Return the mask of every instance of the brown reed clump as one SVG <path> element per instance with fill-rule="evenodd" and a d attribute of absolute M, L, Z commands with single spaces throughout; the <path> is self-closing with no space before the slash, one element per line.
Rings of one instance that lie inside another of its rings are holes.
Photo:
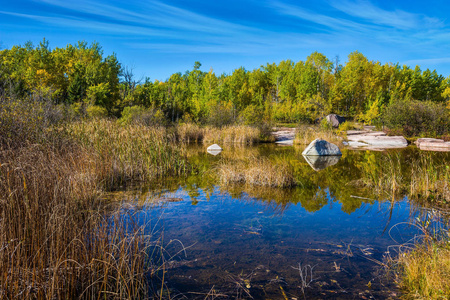
<path fill-rule="evenodd" d="M 42 299 L 95 298 L 104 294 L 111 298 L 129 298 L 145 295 L 145 261 L 146 257 L 140 246 L 144 241 L 139 237 L 128 238 L 126 229 L 117 217 L 111 218 L 100 201 L 95 166 L 87 153 L 74 145 L 67 143 L 64 148 L 56 149 L 46 145 L 32 145 L 14 150 L 3 150 L 0 155 L 0 279 L 0 298 Z"/>
<path fill-rule="evenodd" d="M 437 162 L 432 159 L 431 156 L 421 152 L 419 159 L 413 161 L 411 171 L 410 195 L 415 198 L 432 202 L 432 204 L 441 204 L 446 205 L 450 204 L 450 166 L 442 162 Z"/>
<path fill-rule="evenodd" d="M 287 163 L 283 162 L 284 161 L 275 162 L 263 157 L 259 158 L 254 157 L 244 161 L 235 161 L 231 160 L 220 163 L 218 167 L 218 172 L 220 180 L 225 184 L 236 183 L 242 183 L 251 185 L 273 187 L 279 187 L 283 188 L 296 186 L 296 182 L 292 170 Z"/>
<path fill-rule="evenodd" d="M 0 299 L 100 299 L 127 299 L 146 298 L 148 291 L 148 275 L 156 272 L 158 268 L 151 264 L 151 253 L 147 252 L 152 237 L 142 235 L 144 228 L 136 222 L 134 216 L 107 205 L 101 198 L 103 188 L 112 188 L 120 176 L 134 179 L 148 178 L 173 172 L 180 172 L 185 165 L 179 149 L 175 149 L 169 137 L 160 130 L 135 126 L 122 128 L 111 121 L 100 120 L 66 124 L 56 122 L 48 116 L 54 116 L 50 106 L 48 115 L 42 108 L 45 103 L 24 102 L 0 98 L 0 131 L 2 135 L 0 142 Z"/>
<path fill-rule="evenodd" d="M 232 143 L 250 145 L 254 144 L 259 142 L 261 138 L 261 130 L 255 127 L 240 125 L 233 125 L 229 126 L 225 126 L 221 128 L 213 127 L 205 127 L 203 142 L 206 143 Z"/>
<path fill-rule="evenodd" d="M 412 245 L 402 245 L 399 249 L 399 254 L 397 258 L 389 260 L 393 271 L 394 271 L 402 291 L 406 298 L 411 299 L 450 299 L 450 247 L 449 216 L 447 212 L 431 209 L 417 218 L 413 225 L 421 231 L 418 242 Z"/>
<path fill-rule="evenodd" d="M 181 123 L 183 124 L 178 124 L 176 128 L 177 136 L 177 140 L 184 143 L 190 143 L 194 142 L 198 143 L 203 141 L 204 135 L 204 128 L 202 128 L 198 125 L 193 123 Z"/>
<path fill-rule="evenodd" d="M 163 127 L 152 127 L 136 124 L 126 125 L 122 126 L 111 120 L 99 119 L 73 123 L 68 126 L 68 133 L 75 139 L 81 142 L 86 147 L 93 150 L 93 155 L 97 156 L 101 176 L 105 182 L 108 188 L 113 188 L 127 181 L 134 180 L 147 181 L 159 176 L 170 175 L 179 175 L 189 171 L 189 167 L 186 160 L 184 147 L 179 145 L 175 145 L 175 136 L 168 133 L 167 129 Z"/>
<path fill-rule="evenodd" d="M 331 143 L 337 144 L 339 146 L 343 146 L 344 139 L 340 136 L 335 133 L 332 129 L 324 128 L 318 126 L 314 126 L 300 125 L 296 131 L 296 135 L 294 139 L 294 144 L 303 145 L 308 145 L 314 140 L 318 138 L 325 140 Z"/>

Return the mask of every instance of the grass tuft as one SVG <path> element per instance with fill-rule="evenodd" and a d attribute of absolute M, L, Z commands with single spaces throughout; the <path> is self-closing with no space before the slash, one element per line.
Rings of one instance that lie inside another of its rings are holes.
<path fill-rule="evenodd" d="M 300 125 L 296 131 L 296 135 L 294 140 L 294 144 L 301 145 L 308 145 L 314 140 L 318 138 L 322 139 L 335 144 L 342 147 L 344 138 L 338 135 L 331 129 L 323 128 L 319 126 Z"/>
<path fill-rule="evenodd" d="M 224 184 L 238 183 L 242 183 L 251 185 L 271 187 L 282 187 L 280 188 L 292 187 L 296 185 L 292 169 L 285 161 L 274 162 L 264 157 L 257 158 L 253 157 L 245 161 L 232 161 L 224 160 L 218 167 L 218 171 L 220 179 Z"/>

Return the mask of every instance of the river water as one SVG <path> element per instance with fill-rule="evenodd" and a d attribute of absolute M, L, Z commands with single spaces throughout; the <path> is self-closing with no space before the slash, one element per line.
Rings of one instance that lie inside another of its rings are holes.
<path fill-rule="evenodd" d="M 396 256 L 400 245 L 411 245 L 421 232 L 413 224 L 415 217 L 425 210 L 409 198 L 406 190 L 391 190 L 387 184 L 382 190 L 373 183 L 382 175 L 390 172 L 399 184 L 409 180 L 412 161 L 421 154 L 415 148 L 378 152 L 344 150 L 342 158 L 322 170 L 314 170 L 301 155 L 302 148 L 289 147 L 257 146 L 258 147 L 229 149 L 216 156 L 208 155 L 203 147 L 190 147 L 189 154 L 191 163 L 197 167 L 191 176 L 184 178 L 167 178 L 156 184 L 126 191 L 115 195 L 128 203 L 139 221 L 158 242 L 152 252 L 152 263 L 159 268 L 150 280 L 153 295 L 161 296 L 161 284 L 163 280 L 162 296 L 173 299 L 224 299 L 228 298 L 285 299 L 396 299 L 400 293 L 393 277 L 387 273 L 387 258 Z M 290 189 L 267 188 L 242 184 L 224 185 L 216 175 L 218 163 L 246 160 L 249 156 L 288 161 L 293 166 L 298 186 Z M 449 153 L 427 153 L 431 160 L 450 161 Z"/>

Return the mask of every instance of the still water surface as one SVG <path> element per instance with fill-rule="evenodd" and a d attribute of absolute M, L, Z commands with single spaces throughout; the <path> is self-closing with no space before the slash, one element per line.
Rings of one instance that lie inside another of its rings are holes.
<path fill-rule="evenodd" d="M 346 150 L 338 163 L 320 171 L 313 170 L 300 154 L 302 148 L 261 147 L 234 149 L 216 156 L 207 155 L 203 149 L 191 149 L 191 159 L 198 168 L 196 174 L 187 178 L 171 180 L 167 179 L 159 185 L 125 193 L 122 197 L 135 204 L 134 209 L 143 223 L 152 220 L 150 229 L 154 235 L 162 237 L 165 258 L 172 260 L 164 266 L 164 295 L 175 299 L 208 298 L 303 299 L 379 299 L 398 298 L 399 292 L 393 279 L 387 276 L 383 266 L 386 256 L 395 256 L 399 245 L 412 241 L 419 233 L 415 227 L 409 224 L 421 210 L 420 206 L 412 204 L 406 196 L 375 193 L 370 187 L 360 185 L 361 178 L 378 168 L 381 160 L 387 170 L 397 162 L 405 174 L 409 172 L 407 160 L 416 155 L 417 150 L 406 149 L 387 152 L 359 152 Z M 273 189 L 241 185 L 225 186 L 213 175 L 216 164 L 230 157 L 263 156 L 291 161 L 296 167 L 297 180 L 302 184 L 293 189 Z M 448 154 L 429 154 L 439 159 L 449 159 Z M 159 287 L 155 284 L 153 293 L 159 293 Z"/>

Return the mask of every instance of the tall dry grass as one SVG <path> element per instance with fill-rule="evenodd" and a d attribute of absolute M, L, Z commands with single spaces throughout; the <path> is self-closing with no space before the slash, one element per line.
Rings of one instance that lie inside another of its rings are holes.
<path fill-rule="evenodd" d="M 449 217 L 448 213 L 442 212 L 437 210 L 431 209 L 416 219 L 416 222 L 412 225 L 419 229 L 422 234 L 418 236 L 415 244 L 411 245 L 402 245 L 398 258 L 390 262 L 393 268 L 396 273 L 398 282 L 406 298 L 411 299 L 450 299 L 450 244 Z"/>
<path fill-rule="evenodd" d="M 185 143 L 190 143 L 194 142 L 199 143 L 201 142 L 206 143 L 223 143 L 227 144 L 250 145 L 262 142 L 274 142 L 275 140 L 267 124 L 264 124 L 258 127 L 245 125 L 229 125 L 221 127 L 208 126 L 202 127 L 193 123 L 184 123 L 176 125 L 176 136 L 178 141 Z"/>
<path fill-rule="evenodd" d="M 192 143 L 194 142 L 199 143 L 203 141 L 205 129 L 196 124 L 192 123 L 182 123 L 177 125 L 176 130 L 177 140 L 183 143 Z"/>
<path fill-rule="evenodd" d="M 203 142 L 206 143 L 231 143 L 251 145 L 260 142 L 261 132 L 258 128 L 249 126 L 239 125 L 233 125 L 220 128 L 214 127 L 205 127 Z"/>
<path fill-rule="evenodd" d="M 296 182 L 294 176 L 293 171 L 287 163 L 283 161 L 273 161 L 267 158 L 262 157 L 256 158 L 255 156 L 243 161 L 225 160 L 218 165 L 217 170 L 221 182 L 225 184 L 238 183 L 242 183 L 251 185 L 271 187 L 279 187 L 283 188 L 296 186 Z"/>
<path fill-rule="evenodd" d="M 85 147 L 93 151 L 92 155 L 96 156 L 96 161 L 101 164 L 97 166 L 108 188 L 112 188 L 127 181 L 134 180 L 147 181 L 165 175 L 179 175 L 189 171 L 189 167 L 185 159 L 186 153 L 184 146 L 175 144 L 175 135 L 170 133 L 163 127 L 152 127 L 136 124 L 132 124 L 123 126 L 112 120 L 98 119 L 76 122 L 68 125 L 67 130 L 68 134 L 78 141 Z"/>
<path fill-rule="evenodd" d="M 444 162 L 437 162 L 429 155 L 425 153 L 421 153 L 420 157 L 416 160 L 412 162 L 410 190 L 410 195 L 414 198 L 432 202 L 432 204 L 450 204 L 450 166 Z"/>
<path fill-rule="evenodd" d="M 42 299 L 96 298 L 101 295 L 117 299 L 140 297 L 146 295 L 145 278 L 146 255 L 144 245 L 145 241 L 139 236 L 130 236 L 119 215 L 109 218 L 109 213 L 100 200 L 97 174 L 93 163 L 88 153 L 71 144 L 64 144 L 63 148 L 52 148 L 48 145 L 30 145 L 13 151 L 3 150 L 0 155 L 0 244 L 1 298 Z"/>
<path fill-rule="evenodd" d="M 148 249 L 152 236 L 143 235 L 145 224 L 139 226 L 133 215 L 105 203 L 101 197 L 104 188 L 111 188 L 124 179 L 147 179 L 169 173 L 182 173 L 186 165 L 181 152 L 161 130 L 133 126 L 122 128 L 111 121 L 102 120 L 63 124 L 49 118 L 55 115 L 45 103 L 31 103 L 1 98 L 0 103 L 0 205 L 0 299 L 140 299 L 148 297 L 148 276 L 155 273 L 159 268 L 152 263 L 152 254 Z"/>
<path fill-rule="evenodd" d="M 331 129 L 327 128 L 323 128 L 319 126 L 300 125 L 296 131 L 296 135 L 294 139 L 294 144 L 303 145 L 307 145 L 311 143 L 314 139 L 320 138 L 327 141 L 331 143 L 337 144 L 337 145 L 342 147 L 343 145 L 344 138 Z"/>

